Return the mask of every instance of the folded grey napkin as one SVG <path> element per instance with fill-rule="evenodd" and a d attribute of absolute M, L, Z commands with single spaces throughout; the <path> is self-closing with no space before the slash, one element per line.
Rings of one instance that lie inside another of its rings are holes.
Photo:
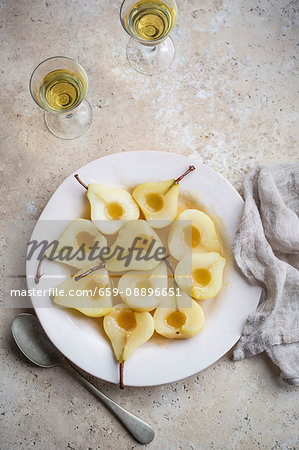
<path fill-rule="evenodd" d="M 275 364 L 280 367 L 282 380 L 290 384 L 299 385 L 299 216 L 299 163 L 293 164 L 267 165 L 257 168 L 248 173 L 244 181 L 244 190 L 245 204 L 242 218 L 235 239 L 233 251 L 237 264 L 249 282 L 262 287 L 262 295 L 256 311 L 248 316 L 242 335 L 233 352 L 233 360 L 240 360 L 246 357 L 255 355 L 265 351 Z"/>

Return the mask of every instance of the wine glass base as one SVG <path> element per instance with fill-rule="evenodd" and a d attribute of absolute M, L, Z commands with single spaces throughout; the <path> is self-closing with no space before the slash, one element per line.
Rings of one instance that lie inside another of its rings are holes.
<path fill-rule="evenodd" d="M 168 69 L 172 62 L 175 54 L 175 47 L 170 37 L 167 37 L 164 41 L 153 47 L 146 46 L 141 44 L 137 41 L 135 39 L 131 38 L 127 46 L 127 58 L 132 67 L 137 71 L 148 75 L 152 75 L 160 73 Z"/>
<path fill-rule="evenodd" d="M 74 111 L 69 114 L 65 115 L 61 114 L 57 114 L 50 112 L 45 112 L 45 122 L 47 127 L 52 134 L 59 138 L 69 140 L 77 138 L 84 134 L 89 128 L 92 122 L 92 111 L 91 106 L 87 100 L 83 100 L 80 104 Z"/>

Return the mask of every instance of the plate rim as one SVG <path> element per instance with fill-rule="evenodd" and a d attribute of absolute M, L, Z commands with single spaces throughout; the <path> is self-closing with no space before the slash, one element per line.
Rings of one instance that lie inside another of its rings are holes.
<path fill-rule="evenodd" d="M 244 201 L 239 193 L 225 177 L 207 165 L 201 162 L 194 162 L 192 158 L 193 157 L 181 155 L 180 154 L 167 151 L 147 150 L 135 150 L 137 151 L 121 152 L 117 152 L 102 156 L 85 164 L 71 173 L 63 180 L 50 197 L 38 219 L 32 232 L 30 240 L 31 240 L 39 221 L 42 220 L 48 206 L 59 189 L 62 189 L 64 183 L 73 177 L 75 173 L 86 170 L 89 165 L 93 165 L 105 159 L 121 157 L 128 155 L 134 155 L 141 154 L 154 156 L 152 155 L 154 154 L 162 156 L 179 158 L 183 162 L 200 166 L 212 174 L 218 176 L 226 185 L 234 196 L 244 205 Z M 177 376 L 169 377 L 168 381 L 155 382 L 151 384 L 133 383 L 127 382 L 126 386 L 143 387 L 157 386 L 179 381 L 200 372 L 223 357 L 236 343 L 240 337 L 240 334 L 230 346 L 219 356 L 203 368 L 178 378 Z M 40 308 L 35 306 L 31 296 L 31 302 L 37 316 L 44 330 L 53 344 L 57 347 L 60 352 L 64 354 L 57 346 L 51 337 L 49 336 L 42 311 L 50 308 Z M 115 384 L 115 382 L 108 379 L 104 378 L 81 366 L 70 357 L 65 355 L 72 363 L 77 365 L 83 370 L 98 378 L 110 383 Z M 255 309 L 258 303 L 261 291 L 260 287 L 249 285 L 245 278 L 241 275 L 248 285 L 256 289 L 257 297 Z M 29 263 L 26 259 L 26 277 L 27 287 L 29 290 L 29 276 L 28 271 Z"/>

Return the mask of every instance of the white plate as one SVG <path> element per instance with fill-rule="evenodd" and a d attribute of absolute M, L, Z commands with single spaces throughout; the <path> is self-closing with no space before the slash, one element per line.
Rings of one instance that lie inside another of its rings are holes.
<path fill-rule="evenodd" d="M 204 330 L 198 335 L 188 340 L 174 341 L 163 339 L 150 341 L 139 348 L 125 364 L 124 382 L 128 386 L 149 386 L 173 382 L 194 374 L 214 363 L 230 349 L 239 338 L 247 315 L 256 308 L 260 295 L 260 289 L 249 285 L 235 267 L 232 257 L 228 256 L 228 263 L 225 271 L 224 284 L 220 294 L 214 299 L 204 301 L 203 305 L 206 312 L 206 324 Z M 99 182 L 110 185 L 131 188 L 145 181 L 161 181 L 179 176 L 191 163 L 197 167 L 180 185 L 181 193 L 197 192 L 198 197 L 213 217 L 217 216 L 222 236 L 230 249 L 242 213 L 243 201 L 233 187 L 221 176 L 211 169 L 179 155 L 161 152 L 140 151 L 109 155 L 89 163 L 76 171 L 85 182 Z M 90 374 L 113 383 L 118 383 L 119 376 L 118 367 L 110 346 L 101 329 L 101 319 L 91 319 L 54 306 L 50 297 L 47 295 L 42 298 L 42 308 L 38 297 L 31 297 L 34 308 L 45 331 L 56 347 L 69 359 Z M 38 226 L 41 220 L 72 220 L 86 214 L 86 204 L 85 191 L 77 182 L 72 173 L 58 188 L 47 204 L 34 230 L 31 241 L 38 235 Z M 46 260 L 42 271 L 50 276 L 41 278 L 38 288 L 43 289 L 51 287 L 51 274 L 55 265 L 55 272 L 65 277 L 69 276 L 68 270 L 62 266 Z M 34 280 L 37 264 L 36 258 L 28 261 L 26 269 L 28 289 L 35 287 Z M 59 228 L 59 222 L 51 231 L 50 239 L 57 239 L 63 230 Z M 66 223 L 61 222 L 62 229 Z"/>

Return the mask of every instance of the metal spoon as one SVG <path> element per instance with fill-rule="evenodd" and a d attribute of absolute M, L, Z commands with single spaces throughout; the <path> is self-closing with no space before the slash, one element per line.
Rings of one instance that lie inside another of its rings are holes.
<path fill-rule="evenodd" d="M 21 313 L 15 317 L 11 325 L 12 333 L 16 343 L 25 356 L 32 362 L 37 365 L 44 368 L 49 368 L 54 366 L 61 365 L 78 378 L 85 386 L 89 388 L 92 392 L 119 420 L 133 436 L 139 442 L 143 444 L 149 444 L 154 438 L 154 430 L 147 424 L 114 402 L 101 392 L 79 373 L 64 357 L 51 342 L 42 328 L 36 316 L 25 313 Z"/>

